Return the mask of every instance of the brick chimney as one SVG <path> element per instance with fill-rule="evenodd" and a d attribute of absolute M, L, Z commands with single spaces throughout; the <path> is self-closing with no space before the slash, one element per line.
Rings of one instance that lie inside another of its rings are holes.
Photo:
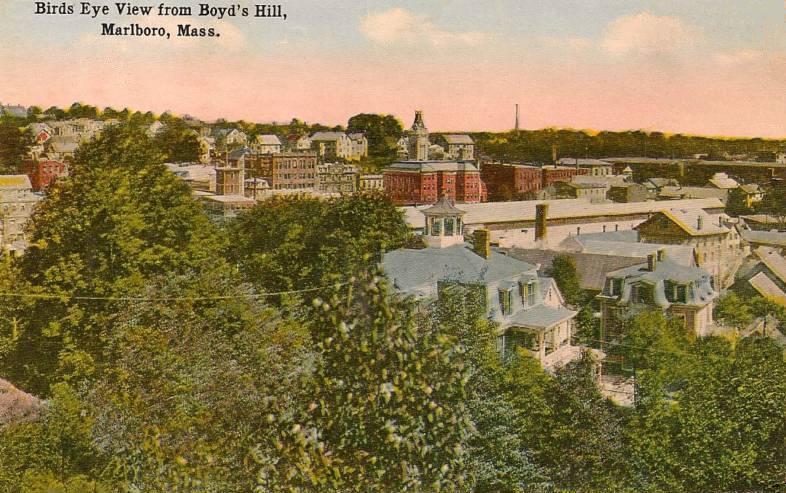
<path fill-rule="evenodd" d="M 665 259 L 666 255 L 666 251 L 664 248 L 660 248 L 662 249 L 657 250 L 657 260 L 658 262 L 662 262 Z"/>
<path fill-rule="evenodd" d="M 658 260 L 656 254 L 649 254 L 647 257 L 647 270 L 653 273 L 656 269 Z"/>
<path fill-rule="evenodd" d="M 490 246 L 490 231 L 487 229 L 476 229 L 473 234 L 474 236 L 474 252 L 487 260 L 490 256 L 491 251 Z"/>
<path fill-rule="evenodd" d="M 697 218 L 697 230 L 702 230 L 703 226 L 703 218 L 700 214 Z"/>
<path fill-rule="evenodd" d="M 544 241 L 547 239 L 548 227 L 547 229 L 548 216 L 548 212 L 549 204 L 536 204 L 535 231 L 535 241 Z"/>

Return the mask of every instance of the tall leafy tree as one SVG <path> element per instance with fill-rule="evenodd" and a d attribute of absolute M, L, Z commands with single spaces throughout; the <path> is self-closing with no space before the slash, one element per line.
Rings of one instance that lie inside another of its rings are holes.
<path fill-rule="evenodd" d="M 222 240 L 186 187 L 161 164 L 161 158 L 141 128 L 119 124 L 108 129 L 98 139 L 79 147 L 70 179 L 59 181 L 37 208 L 30 225 L 31 246 L 21 261 L 21 277 L 28 285 L 19 287 L 27 293 L 48 296 L 40 299 L 32 298 L 33 304 L 26 311 L 23 327 L 12 353 L 6 358 L 8 374 L 26 390 L 45 395 L 52 381 L 89 376 L 102 356 L 104 341 L 117 308 L 115 302 L 73 298 L 78 297 L 125 297 L 140 293 L 147 279 L 164 274 L 170 275 L 216 268 L 216 255 L 223 247 Z"/>
<path fill-rule="evenodd" d="M 200 154 L 200 145 L 196 133 L 190 128 L 180 118 L 173 118 L 168 120 L 161 132 L 154 138 L 154 142 L 158 147 L 163 155 L 165 161 L 174 163 L 185 162 L 197 162 Z"/>
<path fill-rule="evenodd" d="M 261 457 L 260 489 L 264 491 L 379 492 L 398 491 L 427 492 L 464 490 L 466 451 L 463 445 L 471 424 L 464 403 L 466 384 L 464 353 L 454 339 L 425 329 L 410 303 L 391 298 L 386 283 L 373 271 L 351 287 L 337 290 L 332 295 L 317 299 L 313 330 L 318 356 L 311 405 L 299 415 L 270 417 L 276 422 L 287 425 L 284 431 L 270 438 L 282 455 L 277 458 Z"/>
<path fill-rule="evenodd" d="M 18 173 L 18 168 L 22 161 L 27 155 L 34 142 L 34 140 L 31 132 L 20 127 L 18 123 L 6 117 L 0 117 L 0 172 L 7 174 Z"/>
<path fill-rule="evenodd" d="M 396 151 L 396 142 L 403 132 L 401 124 L 393 115 L 385 115 L 361 113 L 350 118 L 348 122 L 347 131 L 351 133 L 356 132 L 364 133 L 369 143 L 369 154 L 376 157 L 389 156 Z"/>
<path fill-rule="evenodd" d="M 567 303 L 577 307 L 584 302 L 586 297 L 580 285 L 581 279 L 576 267 L 575 262 L 571 256 L 565 254 L 561 254 L 554 257 L 551 267 L 548 271 L 548 275 L 554 278 Z"/>

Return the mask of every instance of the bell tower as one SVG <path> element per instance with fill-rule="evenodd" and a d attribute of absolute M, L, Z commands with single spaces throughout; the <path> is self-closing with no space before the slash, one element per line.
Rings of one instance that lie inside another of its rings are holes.
<path fill-rule="evenodd" d="M 424 161 L 429 160 L 429 149 L 430 145 L 428 129 L 426 127 L 423 118 L 423 114 L 422 110 L 416 110 L 415 119 L 409 133 L 409 160 Z"/>

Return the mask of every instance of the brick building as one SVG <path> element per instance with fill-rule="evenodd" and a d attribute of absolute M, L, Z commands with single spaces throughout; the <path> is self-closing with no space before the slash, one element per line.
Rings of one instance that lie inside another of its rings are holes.
<path fill-rule="evenodd" d="M 317 188 L 317 154 L 313 152 L 287 152 L 276 154 L 255 154 L 247 149 L 241 149 L 230 154 L 230 163 L 243 158 L 245 165 L 245 174 L 247 178 L 257 178 L 266 180 L 272 190 L 312 190 Z"/>
<path fill-rule="evenodd" d="M 488 162 L 483 164 L 481 168 L 481 177 L 487 188 L 490 199 L 500 201 L 513 199 L 525 195 L 536 194 L 541 188 L 542 179 L 540 167 L 526 165 Z"/>
<path fill-rule="evenodd" d="M 475 203 L 486 201 L 486 191 L 478 170 L 471 162 L 432 161 L 404 161 L 392 164 L 383 171 L 383 180 L 385 192 L 395 204 L 399 205 L 436 203 L 440 197 L 444 196 L 455 202 L 466 203 Z"/>
<path fill-rule="evenodd" d="M 582 168 L 550 165 L 541 167 L 541 175 L 542 179 L 541 186 L 543 188 L 550 186 L 557 182 L 571 182 L 573 176 L 580 175 L 587 175 L 588 169 Z"/>
<path fill-rule="evenodd" d="M 43 160 L 41 161 L 27 161 L 23 163 L 23 171 L 30 179 L 33 191 L 37 192 L 46 188 L 57 178 L 68 176 L 68 166 L 64 163 L 52 160 Z"/>

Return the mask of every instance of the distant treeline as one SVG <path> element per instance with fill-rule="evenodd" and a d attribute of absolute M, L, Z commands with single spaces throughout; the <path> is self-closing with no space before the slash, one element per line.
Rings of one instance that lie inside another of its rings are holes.
<path fill-rule="evenodd" d="M 777 152 L 786 150 L 786 139 L 730 138 L 695 136 L 657 132 L 633 131 L 618 132 L 604 131 L 597 133 L 566 129 L 543 129 L 533 130 L 512 131 L 501 133 L 480 132 L 471 134 L 481 153 L 497 160 L 551 163 L 555 148 L 557 157 L 580 157 L 597 158 L 617 156 L 636 156 L 656 158 L 690 158 L 697 154 L 706 154 L 709 159 L 725 160 L 744 155 L 746 159 L 772 160 Z"/>

